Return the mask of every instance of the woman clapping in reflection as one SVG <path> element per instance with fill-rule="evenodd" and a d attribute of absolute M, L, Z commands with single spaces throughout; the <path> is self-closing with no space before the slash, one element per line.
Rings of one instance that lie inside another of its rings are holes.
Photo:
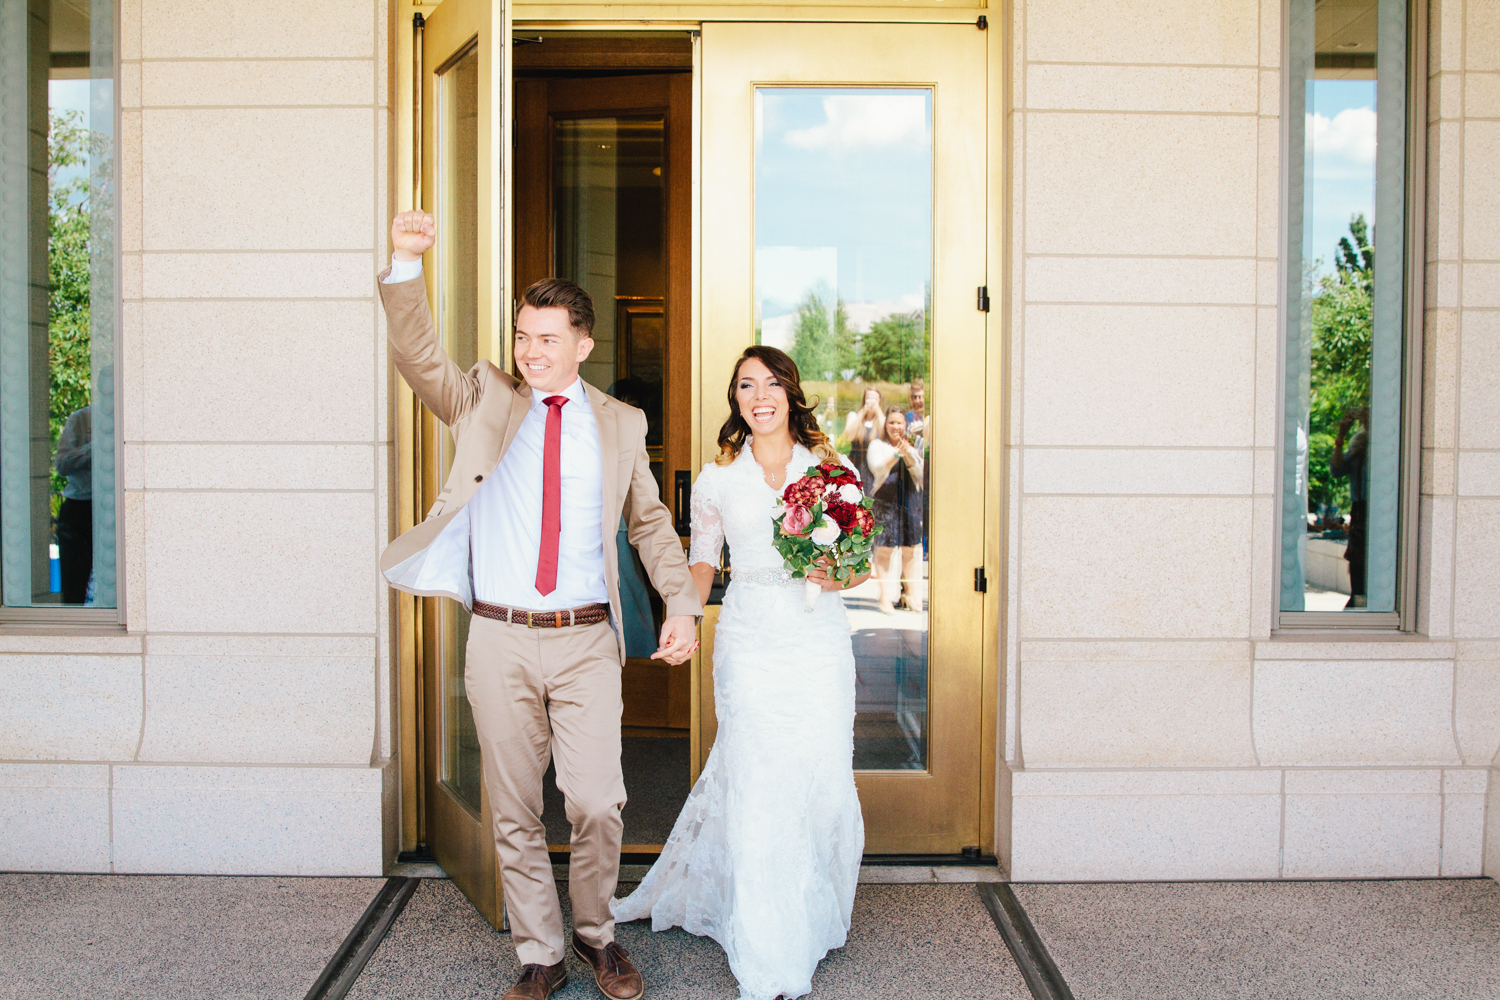
<path fill-rule="evenodd" d="M 873 571 L 881 589 L 877 607 L 884 614 L 894 613 L 893 601 L 899 597 L 906 608 L 921 611 L 921 600 L 916 591 L 916 582 L 920 577 L 920 547 L 923 536 L 924 500 L 922 493 L 924 471 L 922 454 L 907 436 L 906 417 L 899 407 L 889 407 L 886 412 L 879 436 L 870 442 L 867 455 L 873 486 L 868 492 L 873 497 L 876 523 L 883 528 L 874 550 Z"/>

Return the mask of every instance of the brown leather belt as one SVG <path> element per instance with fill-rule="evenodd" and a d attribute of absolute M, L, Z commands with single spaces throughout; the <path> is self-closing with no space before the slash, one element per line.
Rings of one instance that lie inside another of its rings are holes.
<path fill-rule="evenodd" d="M 594 624 L 608 620 L 610 606 L 606 604 L 591 604 L 576 608 L 553 611 L 527 611 L 475 600 L 472 614 L 512 624 L 525 625 L 531 628 L 556 628 Z"/>

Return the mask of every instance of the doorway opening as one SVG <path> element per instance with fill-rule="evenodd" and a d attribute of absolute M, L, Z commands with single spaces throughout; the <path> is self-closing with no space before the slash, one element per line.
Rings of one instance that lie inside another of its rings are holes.
<path fill-rule="evenodd" d="M 686 32 L 618 33 L 555 32 L 518 29 L 513 35 L 515 242 L 513 286 L 517 295 L 533 282 L 550 275 L 573 280 L 590 293 L 595 305 L 594 351 L 581 369 L 585 381 L 647 413 L 647 450 L 658 488 L 684 540 L 688 533 L 691 432 L 691 39 Z M 624 531 L 623 520 L 616 538 L 627 661 L 623 669 L 622 761 L 628 801 L 623 814 L 625 854 L 659 853 L 691 787 L 691 665 L 670 666 L 652 659 L 664 609 Z M 571 832 L 551 768 L 544 780 L 544 819 L 551 851 L 566 853 Z"/>

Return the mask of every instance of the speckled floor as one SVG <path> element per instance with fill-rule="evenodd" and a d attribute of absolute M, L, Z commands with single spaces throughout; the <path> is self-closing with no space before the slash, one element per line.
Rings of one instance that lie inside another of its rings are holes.
<path fill-rule="evenodd" d="M 879 997 L 940 998 L 995 998 L 1029 1000 L 1029 993 L 972 885 L 923 885 L 862 885 L 858 892 L 849 944 L 824 960 L 815 978 L 813 996 L 819 1000 Z M 449 882 L 424 881 L 349 995 L 352 1000 L 491 1000 L 510 986 L 519 971 L 508 936 L 493 932 Z M 736 997 L 738 989 L 717 943 L 676 930 L 655 934 L 644 921 L 618 926 L 617 937 L 644 973 L 652 1000 L 693 1000 Z M 596 997 L 597 992 L 581 963 L 574 962 L 568 987 L 556 996 L 569 1000 Z"/>
<path fill-rule="evenodd" d="M 376 878 L 310 878 L 0 874 L 0 997 L 4 1000 L 260 1000 L 303 997 L 384 881 Z"/>
<path fill-rule="evenodd" d="M 1057 884 L 1012 887 L 1078 1000 L 1282 1000 L 1493 1000 L 1500 995 L 1500 886 L 1490 879 L 1401 881 Z"/>

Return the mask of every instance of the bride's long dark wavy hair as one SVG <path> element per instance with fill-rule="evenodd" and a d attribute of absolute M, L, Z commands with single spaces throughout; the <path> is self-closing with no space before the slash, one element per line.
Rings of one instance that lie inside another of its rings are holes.
<path fill-rule="evenodd" d="M 794 442 L 803 445 L 821 461 L 839 461 L 837 454 L 826 434 L 819 427 L 813 410 L 807 403 L 800 382 L 800 374 L 796 364 L 785 352 L 770 346 L 756 345 L 746 348 L 734 366 L 727 393 L 730 415 L 721 428 L 718 437 L 720 452 L 714 461 L 721 466 L 728 465 L 737 458 L 751 432 L 737 405 L 736 390 L 741 365 L 752 358 L 761 362 L 781 384 L 785 391 L 789 406 L 788 426 Z"/>

